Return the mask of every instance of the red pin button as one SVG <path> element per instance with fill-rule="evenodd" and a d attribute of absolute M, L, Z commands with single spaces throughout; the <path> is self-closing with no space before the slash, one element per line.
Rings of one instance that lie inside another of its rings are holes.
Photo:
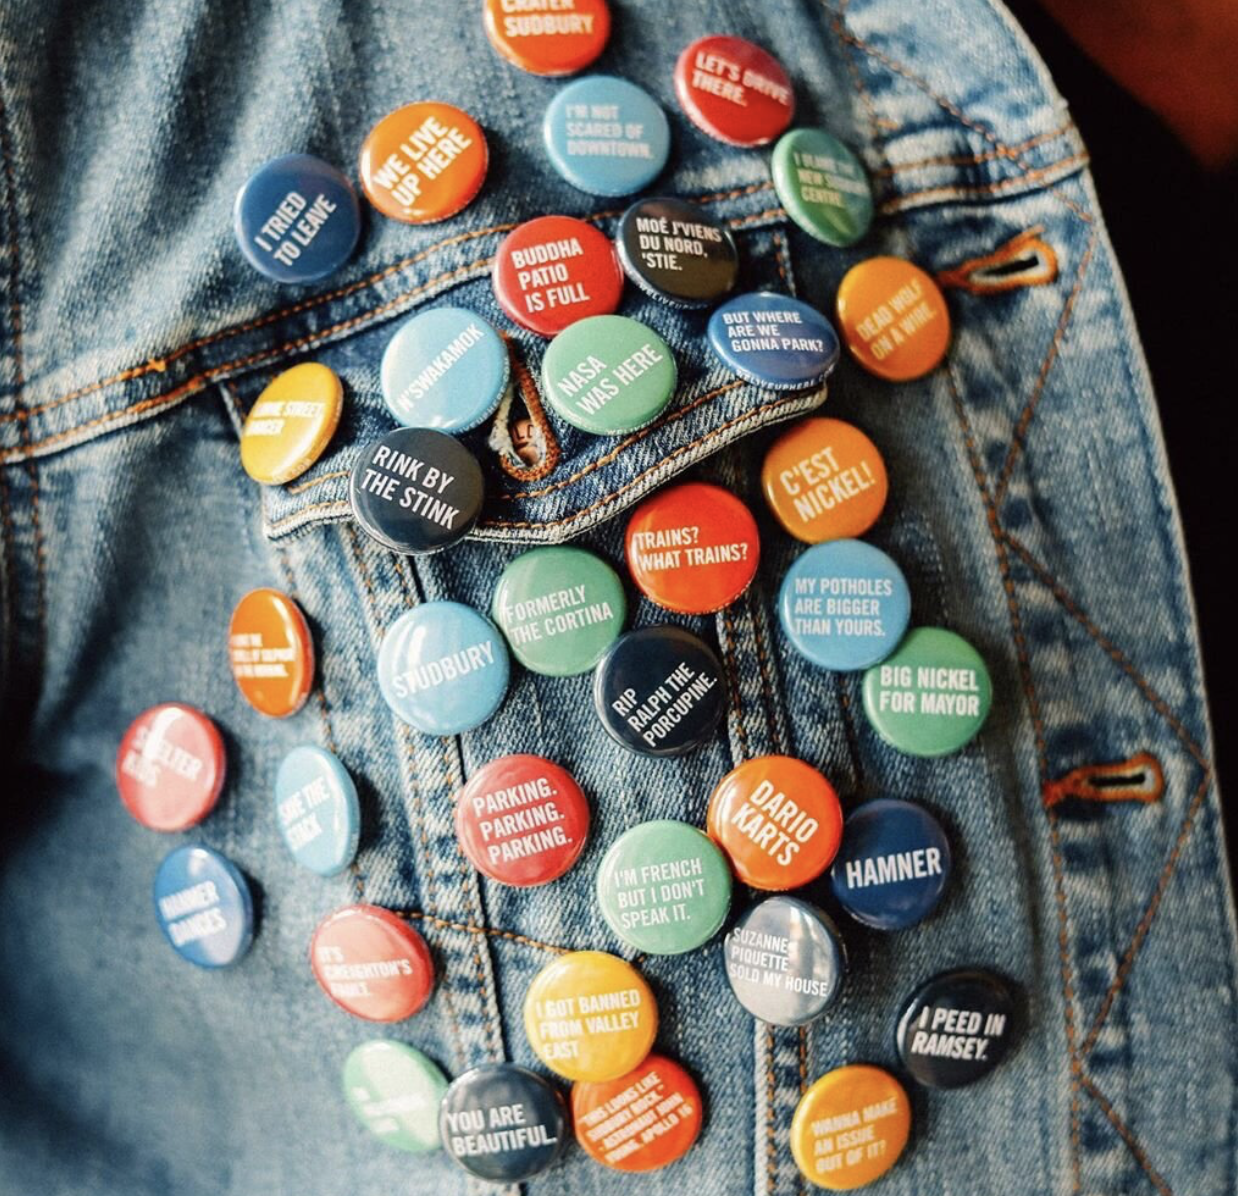
<path fill-rule="evenodd" d="M 356 1017 L 375 1022 L 395 1022 L 408 1018 L 424 1005 L 433 987 L 434 971 L 430 953 L 421 935 L 413 927 L 389 911 L 367 904 L 356 904 L 338 910 L 319 923 L 311 942 L 310 962 L 316 980 L 333 1002 Z"/>
<path fill-rule="evenodd" d="M 215 805 L 223 785 L 225 773 L 225 747 L 218 728 L 204 713 L 181 703 L 167 703 L 148 708 L 133 721 L 121 742 L 116 759 L 116 782 L 122 802 L 133 817 L 147 828 L 163 831 L 178 831 L 201 822 Z"/>
<path fill-rule="evenodd" d="M 493 288 L 499 304 L 514 322 L 542 336 L 552 337 L 576 321 L 586 317 L 613 313 L 619 305 L 624 279 L 613 242 L 596 228 L 581 220 L 563 216 L 543 216 L 524 223 L 511 232 L 497 248 L 492 273 Z"/>
<path fill-rule="evenodd" d="M 595 60 L 602 51 L 609 36 L 611 22 L 608 0 L 485 0 L 484 21 L 487 36 L 498 53 L 518 68 L 539 76 L 560 76 L 574 74 Z"/>
<path fill-rule="evenodd" d="M 710 136 L 729 144 L 745 147 L 764 145 L 780 135 L 790 124 L 796 107 L 790 79 L 779 61 L 755 43 L 732 36 L 708 36 L 690 44 L 680 55 L 674 73 L 674 85 L 679 102 L 693 123 Z"/>

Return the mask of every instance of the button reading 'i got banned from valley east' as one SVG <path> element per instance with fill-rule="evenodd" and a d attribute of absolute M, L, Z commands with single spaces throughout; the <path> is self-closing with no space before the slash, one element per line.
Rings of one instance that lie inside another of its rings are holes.
<path fill-rule="evenodd" d="M 822 385 L 836 364 L 840 352 L 838 336 L 824 315 L 803 301 L 772 292 L 755 292 L 737 296 L 715 310 L 707 324 L 707 337 L 714 352 L 729 369 L 751 383 L 764 389 L 793 391 L 808 390 Z"/>
<path fill-rule="evenodd" d="M 165 857 L 156 874 L 154 885 L 155 910 L 164 935 L 180 957 L 202 968 L 222 968 L 236 963 L 248 950 L 253 937 L 254 915 L 252 895 L 247 880 L 232 862 L 214 850 L 205 846 L 187 845 L 176 848 Z"/>
<path fill-rule="evenodd" d="M 348 1104 L 362 1125 L 388 1146 L 414 1154 L 433 1152 L 440 1147 L 438 1112 L 442 1098 L 447 1089 L 447 1081 L 436 1064 L 417 1049 L 402 1043 L 388 1040 L 371 1040 L 355 1047 L 346 1060 L 343 1071 L 343 1087 Z"/>
<path fill-rule="evenodd" d="M 243 696 L 259 712 L 274 718 L 284 718 L 296 713 L 303 705 L 313 685 L 314 667 L 313 641 L 305 617 L 293 599 L 275 589 L 261 588 L 247 593 L 234 609 L 229 630 L 229 656 L 234 679 Z"/>
<path fill-rule="evenodd" d="M 126 732 L 118 749 L 115 773 L 120 798 L 131 815 L 144 826 L 158 831 L 178 831 L 201 822 L 216 804 L 224 782 L 226 763 L 224 740 L 212 720 L 195 708 L 179 703 L 165 703 L 149 708 L 137 716 Z"/>
<path fill-rule="evenodd" d="M 694 308 L 708 306 L 721 300 L 734 288 L 739 268 L 738 250 L 728 227 L 703 208 L 672 196 L 638 199 L 622 216 L 616 234 L 616 246 L 625 272 L 647 295 L 673 306 Z"/>
<path fill-rule="evenodd" d="M 675 92 L 683 109 L 695 125 L 716 140 L 743 147 L 764 145 L 787 129 L 795 112 L 795 99 L 790 80 L 779 61 L 755 43 L 736 37 L 715 35 L 699 39 L 686 47 L 677 61 L 674 74 Z"/>
<path fill-rule="evenodd" d="M 600 56 L 609 36 L 611 23 L 608 0 L 485 0 L 484 25 L 489 40 L 499 54 L 518 68 L 539 76 L 565 76 L 581 70 Z"/>

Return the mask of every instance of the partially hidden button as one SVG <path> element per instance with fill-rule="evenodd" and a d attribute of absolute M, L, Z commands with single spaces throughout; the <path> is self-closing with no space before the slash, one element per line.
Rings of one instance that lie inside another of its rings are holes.
<path fill-rule="evenodd" d="M 629 829 L 612 844 L 599 866 L 595 885 L 602 915 L 616 935 L 635 950 L 651 954 L 672 955 L 685 953 L 703 945 L 721 928 L 729 909 L 733 881 L 725 857 L 705 834 L 686 823 L 663 819 L 643 823 Z"/>
<path fill-rule="evenodd" d="M 318 363 L 308 362 L 294 366 L 280 374 L 265 387 L 251 409 L 242 428 L 240 446 L 242 466 L 254 481 L 272 485 L 285 483 L 299 477 L 319 459 L 336 431 L 343 406 L 343 389 L 339 377 L 328 367 Z"/>
<path fill-rule="evenodd" d="M 734 146 L 749 147 L 767 144 L 786 130 L 795 114 L 795 98 L 790 79 L 779 61 L 761 47 L 740 37 L 716 35 L 698 39 L 684 49 L 675 65 L 674 84 L 678 100 L 693 124 L 715 139 Z"/>
<path fill-rule="evenodd" d="M 779 608 L 783 629 L 794 648 L 817 666 L 836 671 L 856 671 L 879 663 L 894 651 L 905 632 L 910 618 L 910 591 L 900 568 L 884 551 L 862 541 L 850 539 L 814 545 L 798 557 L 786 574 L 780 591 Z"/>
<path fill-rule="evenodd" d="M 184 960 L 204 968 L 219 968 L 233 965 L 247 953 L 253 938 L 254 914 L 252 894 L 246 878 L 231 861 L 215 850 L 197 844 L 178 847 L 165 857 L 154 877 L 154 903 L 159 924 L 169 943 Z"/>
<path fill-rule="evenodd" d="M 334 753 L 315 745 L 298 745 L 285 756 L 276 774 L 274 800 L 276 817 L 284 842 L 297 863 L 321 876 L 334 876 L 352 864 L 357 849 L 360 827 L 359 803 L 355 783 Z"/>
<path fill-rule="evenodd" d="M 165 703 L 146 709 L 133 720 L 121 741 L 116 758 L 115 777 L 121 800 L 132 817 L 147 828 L 160 831 L 180 831 L 201 822 L 215 806 L 224 783 L 226 768 L 225 744 L 215 723 L 198 709 L 181 703 Z"/>
<path fill-rule="evenodd" d="M 601 54 L 609 37 L 611 22 L 608 0 L 489 0 L 485 0 L 484 25 L 490 42 L 501 56 L 520 69 L 538 76 L 561 76 L 573 74 L 585 68 Z"/>
<path fill-rule="evenodd" d="M 707 337 L 714 352 L 731 371 L 760 388 L 781 391 L 802 391 L 820 387 L 832 371 L 841 353 L 838 338 L 828 319 L 816 309 L 798 299 L 772 292 L 752 292 L 734 297 L 713 312 L 707 326 Z"/>
<path fill-rule="evenodd" d="M 400 616 L 384 635 L 378 658 L 378 678 L 382 695 L 395 715 L 424 734 L 443 736 L 458 735 L 479 725 L 492 716 L 504 700 L 511 667 L 502 637 L 489 620 L 472 608 L 452 601 L 425 602 Z"/>
<path fill-rule="evenodd" d="M 873 218 L 873 203 L 869 181 L 864 167 L 850 149 L 826 130 L 818 128 L 797 128 L 785 134 L 774 148 L 771 167 L 776 192 L 791 219 L 810 236 L 834 247 L 847 247 L 861 239 L 869 229 Z"/>
<path fill-rule="evenodd" d="M 348 1013 L 365 1020 L 384 1023 L 402 1021 L 419 1011 L 430 996 L 434 981 L 434 969 L 429 950 L 418 931 L 391 912 L 372 905 L 358 904 L 339 909 L 318 924 L 310 944 L 310 961 L 314 977 L 329 998 Z"/>
<path fill-rule="evenodd" d="M 439 1106 L 449 1085 L 440 1068 L 422 1052 L 403 1043 L 387 1040 L 371 1040 L 360 1044 L 349 1053 L 343 1069 L 343 1088 L 348 1104 L 361 1124 L 387 1146 L 414 1154 L 423 1154 L 440 1149 Z"/>
<path fill-rule="evenodd" d="M 673 306 L 692 308 L 709 306 L 725 298 L 734 287 L 739 271 L 738 251 L 729 227 L 702 208 L 675 197 L 640 198 L 626 210 L 619 223 L 615 241 L 624 271 L 647 295 Z"/>
<path fill-rule="evenodd" d="M 247 593 L 234 609 L 229 628 L 229 656 L 234 679 L 243 696 L 260 713 L 276 718 L 288 717 L 301 709 L 313 685 L 315 662 L 312 637 L 304 615 L 295 601 L 286 594 L 272 588 L 260 588 Z"/>
<path fill-rule="evenodd" d="M 399 428 L 361 449 L 350 483 L 350 499 L 354 517 L 365 532 L 390 550 L 407 555 L 422 555 L 442 550 L 462 541 L 479 518 L 484 496 L 484 484 L 480 464 L 466 448 L 446 433 L 428 428 Z"/>

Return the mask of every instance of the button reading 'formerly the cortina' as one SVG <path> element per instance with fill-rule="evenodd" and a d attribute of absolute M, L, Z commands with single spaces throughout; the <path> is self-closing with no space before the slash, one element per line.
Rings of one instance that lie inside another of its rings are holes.
<path fill-rule="evenodd" d="M 695 125 L 714 139 L 743 148 L 769 143 L 787 128 L 795 112 L 795 99 L 790 80 L 781 64 L 764 49 L 740 37 L 714 35 L 699 39 L 685 48 L 677 61 L 674 73 L 675 92 L 683 109 Z"/>
<path fill-rule="evenodd" d="M 538 76 L 560 76 L 573 74 L 592 63 L 603 50 L 609 36 L 611 23 L 608 0 L 485 0 L 484 25 L 489 40 L 499 54 L 518 68 Z"/>
<path fill-rule="evenodd" d="M 240 452 L 242 465 L 251 478 L 263 484 L 283 484 L 301 475 L 315 463 L 325 450 L 337 428 L 343 406 L 343 389 L 339 378 L 328 366 L 307 361 L 282 372 L 265 387 L 249 412 L 241 431 Z"/>
<path fill-rule="evenodd" d="M 279 829 L 290 852 L 298 863 L 321 876 L 333 876 L 347 868 L 355 856 L 359 839 L 360 815 L 356 788 L 351 776 L 333 753 L 315 745 L 301 745 L 292 749 L 281 762 L 275 781 L 274 802 Z"/>
<path fill-rule="evenodd" d="M 755 292 L 737 296 L 714 311 L 707 325 L 707 335 L 713 351 L 729 369 L 753 384 L 764 389 L 794 391 L 813 389 L 822 385 L 836 364 L 840 351 L 838 338 L 825 315 L 800 300 L 772 292 Z"/>
<path fill-rule="evenodd" d="M 314 647 L 308 624 L 298 605 L 292 598 L 272 588 L 260 588 L 246 594 L 234 609 L 229 628 L 229 656 L 234 679 L 243 696 L 259 712 L 274 718 L 288 717 L 300 710 L 313 686 L 314 668 Z"/>
<path fill-rule="evenodd" d="M 431 1152 L 440 1147 L 438 1109 L 449 1084 L 439 1067 L 419 1050 L 400 1042 L 385 1040 L 370 1040 L 351 1050 L 343 1069 L 343 1087 L 348 1104 L 362 1125 L 388 1146 L 415 1154 Z"/>
<path fill-rule="evenodd" d="M 226 767 L 225 746 L 218 728 L 204 713 L 182 703 L 163 703 L 139 713 L 125 733 L 116 755 L 115 776 L 120 797 L 127 810 L 142 825 L 157 831 L 178 831 L 201 822 L 216 804 L 224 782 Z"/>
<path fill-rule="evenodd" d="M 221 854 L 205 846 L 186 845 L 175 849 L 166 856 L 158 869 L 154 883 L 154 901 L 157 918 L 165 937 L 182 958 L 202 968 L 226 967 L 238 961 L 247 951 L 252 941 L 254 924 L 253 900 L 248 883 L 237 867 Z"/>
<path fill-rule="evenodd" d="M 799 128 L 786 133 L 773 150 L 771 166 L 776 192 L 791 219 L 811 236 L 831 246 L 848 247 L 865 235 L 873 219 L 873 202 L 868 178 L 863 166 L 849 148 L 823 129 Z"/>
<path fill-rule="evenodd" d="M 674 197 L 658 197 L 637 200 L 622 216 L 616 234 L 616 245 L 624 271 L 647 295 L 671 305 L 691 308 L 708 306 L 723 299 L 733 289 L 738 275 L 739 260 L 737 247 L 728 227 L 703 208 Z"/>

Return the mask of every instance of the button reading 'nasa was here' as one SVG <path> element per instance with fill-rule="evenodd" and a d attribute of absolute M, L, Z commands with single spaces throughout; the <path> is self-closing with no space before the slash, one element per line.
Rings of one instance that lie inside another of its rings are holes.
<path fill-rule="evenodd" d="M 726 143 L 743 147 L 759 146 L 770 142 L 790 125 L 795 109 L 795 99 L 790 80 L 780 62 L 757 44 L 738 37 L 714 35 L 699 39 L 685 48 L 677 61 L 674 73 L 675 94 L 692 123 L 710 136 Z"/>
<path fill-rule="evenodd" d="M 283 371 L 264 388 L 248 414 L 241 431 L 240 452 L 242 465 L 251 478 L 263 484 L 283 484 L 301 475 L 315 463 L 325 450 L 337 428 L 343 405 L 343 389 L 339 378 L 330 368 L 319 363 L 305 362 Z"/>
<path fill-rule="evenodd" d="M 746 380 L 763 389 L 795 391 L 820 387 L 836 365 L 840 351 L 838 338 L 825 315 L 800 300 L 772 292 L 755 292 L 737 296 L 715 310 L 707 324 L 707 335 L 713 351 L 727 367 Z"/>
<path fill-rule="evenodd" d="M 830 884 L 835 897 L 848 913 L 863 924 L 882 930 L 901 930 L 919 923 L 935 909 L 945 892 L 953 862 L 948 837 L 937 819 L 925 808 L 903 800 L 879 799 L 862 803 L 846 819 L 841 848 L 830 870 Z"/>
<path fill-rule="evenodd" d="M 624 271 L 648 296 L 678 307 L 705 307 L 722 300 L 734 287 L 740 262 L 735 241 L 726 225 L 699 206 L 671 196 L 639 199 L 622 215 L 616 234 L 616 245 Z"/>
<path fill-rule="evenodd" d="M 460 734 L 485 722 L 501 705 L 509 682 L 510 662 L 502 637 L 489 620 L 472 608 L 456 602 L 425 602 L 400 616 L 384 636 L 378 656 L 378 680 L 383 697 L 396 716 L 423 733 L 443 736 Z"/>
<path fill-rule="evenodd" d="M 873 204 L 869 181 L 863 166 L 849 148 L 822 128 L 799 128 L 786 133 L 773 150 L 771 168 L 776 192 L 791 219 L 809 235 L 831 246 L 848 247 L 864 236 L 873 221 Z"/>
<path fill-rule="evenodd" d="M 350 258 L 360 233 L 360 207 L 353 186 L 343 174 L 325 162 L 307 154 L 291 154 L 267 162 L 252 175 L 238 193 L 234 208 L 234 228 L 239 245 L 248 262 L 264 275 L 281 283 L 304 283 L 319 280 L 333 273 Z"/>
<path fill-rule="evenodd" d="M 333 876 L 347 868 L 355 856 L 359 839 L 360 815 L 356 788 L 351 776 L 333 753 L 315 745 L 298 745 L 285 756 L 277 772 L 274 791 L 275 814 L 285 843 L 297 863 L 322 876 Z"/>
<path fill-rule="evenodd" d="M 157 918 L 167 940 L 182 958 L 202 968 L 219 968 L 233 965 L 246 953 L 252 941 L 254 924 L 253 900 L 247 880 L 232 862 L 216 851 L 205 846 L 187 845 L 176 848 L 165 857 L 157 871 L 154 883 L 154 901 Z"/>
<path fill-rule="evenodd" d="M 313 685 L 314 669 L 314 648 L 309 626 L 297 603 L 287 595 L 270 588 L 260 588 L 247 593 L 234 609 L 229 628 L 229 656 L 234 679 L 243 696 L 259 712 L 274 718 L 288 717 L 301 709 Z"/>
<path fill-rule="evenodd" d="M 350 1052 L 343 1069 L 343 1088 L 350 1108 L 363 1126 L 388 1146 L 414 1154 L 428 1153 L 440 1148 L 438 1109 L 449 1084 L 439 1067 L 419 1050 L 400 1042 L 385 1040 L 372 1040 L 360 1044 Z"/>
<path fill-rule="evenodd" d="M 134 719 L 121 741 L 116 758 L 115 777 L 121 800 L 134 819 L 148 828 L 161 831 L 178 831 L 201 822 L 213 809 L 222 790 L 226 769 L 225 745 L 217 727 L 204 713 L 182 703 L 164 703 L 145 710 Z"/>
<path fill-rule="evenodd" d="M 499 54 L 518 68 L 538 76 L 560 76 L 573 74 L 587 66 L 601 54 L 609 36 L 611 23 L 608 0 L 485 0 L 484 25 L 489 40 Z"/>
<path fill-rule="evenodd" d="M 856 671 L 876 664 L 893 652 L 906 630 L 910 616 L 910 593 L 901 569 L 884 551 L 862 541 L 850 539 L 815 545 L 798 557 L 786 574 L 780 591 L 779 608 L 783 628 L 794 648 L 819 667 L 837 671 Z"/>

